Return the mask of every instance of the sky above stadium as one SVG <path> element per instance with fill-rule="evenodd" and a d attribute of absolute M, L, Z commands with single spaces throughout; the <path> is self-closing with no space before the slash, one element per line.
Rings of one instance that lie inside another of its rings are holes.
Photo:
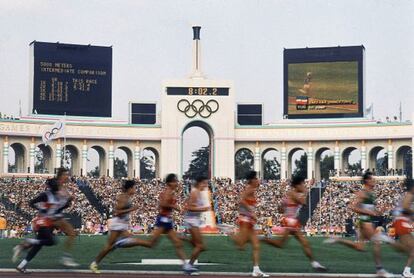
<path fill-rule="evenodd" d="M 229 0 L 132 1 L 81 0 L 59 1 L 35 0 L 0 0 L 0 113 L 18 115 L 20 99 L 24 114 L 28 113 L 29 77 L 29 43 L 34 40 L 52 42 L 61 42 L 113 46 L 113 118 L 128 120 L 127 109 L 129 101 L 160 101 L 161 84 L 164 79 L 178 79 L 187 77 L 191 71 L 192 24 L 201 25 L 202 55 L 203 72 L 211 79 L 226 79 L 235 81 L 236 102 L 254 102 L 264 103 L 264 123 L 281 121 L 283 110 L 283 48 L 291 48 L 348 45 L 364 45 L 366 49 L 365 94 L 367 104 L 374 103 L 374 116 L 379 119 L 398 114 L 401 101 L 405 119 L 411 119 L 414 111 L 414 90 L 412 84 L 414 73 L 414 20 L 414 1 L 405 0 L 325 1 L 292 0 L 288 1 L 254 0 L 249 1 Z M 199 139 L 196 131 L 188 136 L 194 146 L 206 143 L 207 138 Z"/>

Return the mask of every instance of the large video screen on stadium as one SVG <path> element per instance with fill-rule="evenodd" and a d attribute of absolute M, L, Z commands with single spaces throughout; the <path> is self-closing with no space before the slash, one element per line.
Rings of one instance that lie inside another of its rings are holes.
<path fill-rule="evenodd" d="M 296 49 L 284 49 L 284 116 L 290 118 L 363 117 L 363 62 L 364 46 L 349 46 L 347 47 L 310 48 Z"/>
<path fill-rule="evenodd" d="M 33 92 L 32 113 L 55 115 L 62 115 L 104 117 L 111 117 L 112 95 L 112 47 L 107 47 L 56 43 L 34 42 L 33 47 L 34 60 L 33 61 Z"/>

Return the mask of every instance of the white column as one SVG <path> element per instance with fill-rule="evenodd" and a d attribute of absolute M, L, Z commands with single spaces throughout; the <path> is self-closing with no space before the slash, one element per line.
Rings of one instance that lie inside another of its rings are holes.
<path fill-rule="evenodd" d="M 57 145 L 56 143 L 56 157 L 55 168 L 60 168 L 62 164 L 62 153 L 63 155 L 62 151 L 62 146 L 59 142 Z"/>
<path fill-rule="evenodd" d="M 30 143 L 29 156 L 29 172 L 33 174 L 34 172 L 35 174 L 35 145 L 32 141 L 32 143 Z"/>
<path fill-rule="evenodd" d="M 134 155 L 134 166 L 135 178 L 140 178 L 140 146 L 138 145 L 135 146 Z M 158 160 L 157 163 L 159 163 Z"/>
<path fill-rule="evenodd" d="M 367 151 L 364 141 L 361 147 L 361 168 L 365 171 L 366 171 L 368 167 L 367 160 L 368 162 L 367 157 Z"/>
<path fill-rule="evenodd" d="M 9 148 L 8 141 L 4 141 L 3 146 L 3 173 L 8 173 L 8 160 Z"/>
<path fill-rule="evenodd" d="M 281 179 L 287 179 L 287 161 L 286 152 L 286 148 L 284 145 L 281 149 Z"/>
<path fill-rule="evenodd" d="M 108 175 L 109 177 L 113 177 L 114 173 L 114 148 L 112 144 L 109 146 L 108 157 Z"/>
<path fill-rule="evenodd" d="M 334 152 L 334 168 L 336 171 L 336 176 L 339 176 L 340 170 L 341 172 L 340 155 L 340 149 L 338 143 L 335 145 Z"/>
<path fill-rule="evenodd" d="M 315 168 L 314 166 L 313 149 L 311 146 L 309 146 L 307 152 L 307 179 L 309 180 L 313 178 L 314 177 L 313 173 Z"/>
<path fill-rule="evenodd" d="M 390 139 L 388 142 L 387 155 L 388 153 L 388 169 L 396 168 L 394 166 L 394 160 L 393 147 L 392 142 Z"/>
<path fill-rule="evenodd" d="M 254 153 L 254 171 L 258 172 L 259 173 L 259 177 L 262 176 L 262 173 L 260 173 L 261 166 L 260 163 L 261 165 L 260 156 L 260 148 L 257 142 L 256 145 Z"/>
<path fill-rule="evenodd" d="M 81 170 L 82 176 L 86 176 L 87 174 L 87 169 L 86 171 L 87 165 L 87 160 L 88 148 L 86 143 L 85 142 L 82 146 L 82 153 L 81 166 Z"/>

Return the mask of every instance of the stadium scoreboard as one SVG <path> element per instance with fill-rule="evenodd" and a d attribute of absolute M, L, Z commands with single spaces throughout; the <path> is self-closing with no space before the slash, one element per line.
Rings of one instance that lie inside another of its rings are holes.
<path fill-rule="evenodd" d="M 156 103 L 130 103 L 130 123 L 133 124 L 155 124 L 156 122 Z"/>
<path fill-rule="evenodd" d="M 262 125 L 263 123 L 263 105 L 261 104 L 238 104 L 237 107 L 237 123 L 240 125 Z"/>
<path fill-rule="evenodd" d="M 229 88 L 209 87 L 166 87 L 167 95 L 176 96 L 228 96 L 229 94 Z"/>
<path fill-rule="evenodd" d="M 363 80 L 364 60 L 364 46 L 343 46 L 338 47 L 284 49 L 284 118 L 327 118 L 350 117 L 362 117 L 364 113 L 364 84 Z"/>
<path fill-rule="evenodd" d="M 35 41 L 32 45 L 33 49 L 33 78 L 32 113 L 54 115 L 88 116 L 95 117 L 111 117 L 112 111 L 112 47 L 107 47 L 84 45 L 39 42 Z"/>

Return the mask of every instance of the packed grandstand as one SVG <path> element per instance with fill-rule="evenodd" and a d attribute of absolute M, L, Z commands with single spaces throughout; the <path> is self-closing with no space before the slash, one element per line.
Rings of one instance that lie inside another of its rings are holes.
<path fill-rule="evenodd" d="M 101 234 L 107 232 L 108 219 L 111 217 L 116 196 L 120 190 L 122 180 L 105 177 L 99 178 L 73 177 L 66 187 L 75 200 L 66 211 L 75 222 L 79 222 L 77 226 L 80 233 L 85 234 Z M 304 230 L 309 234 L 324 234 L 328 233 L 345 234 L 349 233 L 346 228 L 348 222 L 354 223 L 356 215 L 348 208 L 354 197 L 353 193 L 361 188 L 361 183 L 357 181 L 325 181 L 316 183 L 306 183 L 311 190 L 316 192 L 317 199 L 311 201 L 314 205 L 309 218 L 309 207 L 303 207 Z M 45 189 L 45 178 L 33 177 L 20 178 L 10 177 L 0 179 L 0 205 L 2 216 L 7 221 L 6 230 L 2 232 L 4 237 L 19 237 L 31 232 L 31 221 L 36 212 L 27 205 L 30 199 Z M 289 187 L 289 181 L 269 180 L 262 182 L 257 195 L 258 203 L 257 208 L 258 224 L 256 228 L 261 231 L 277 233 L 280 229 L 279 225 L 281 217 L 279 210 L 282 200 Z M 163 182 L 157 178 L 151 180 L 138 180 L 137 192 L 133 198 L 133 202 L 141 207 L 132 215 L 131 228 L 135 233 L 151 233 L 158 210 L 158 197 L 164 186 Z M 211 200 L 217 223 L 236 224 L 237 215 L 240 193 L 245 185 L 243 180 L 233 182 L 227 178 L 217 178 L 210 181 Z M 384 228 L 388 228 L 392 211 L 395 207 L 403 194 L 403 182 L 399 180 L 384 180 L 376 182 L 377 210 L 384 212 L 384 216 L 381 223 Z M 185 181 L 181 183 L 177 196 L 179 204 L 183 208 L 192 182 Z M 183 214 L 175 212 L 174 216 L 177 230 L 183 230 Z"/>

